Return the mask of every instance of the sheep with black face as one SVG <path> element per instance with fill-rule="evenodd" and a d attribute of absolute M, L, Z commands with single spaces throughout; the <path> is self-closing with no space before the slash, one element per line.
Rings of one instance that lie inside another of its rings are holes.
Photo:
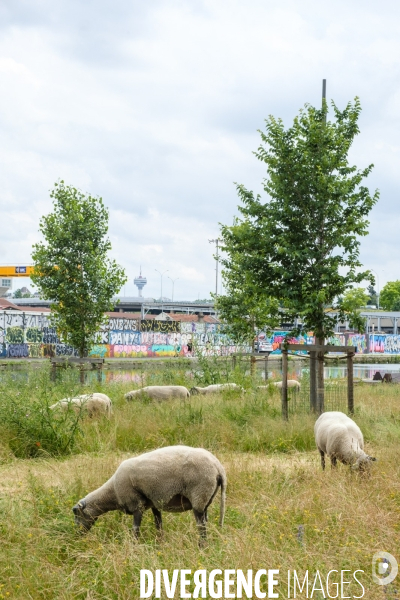
<path fill-rule="evenodd" d="M 220 527 L 224 520 L 227 479 L 224 468 L 215 456 L 205 449 L 182 446 L 173 446 L 155 450 L 123 461 L 114 474 L 103 486 L 90 493 L 73 507 L 76 524 L 88 531 L 100 516 L 109 511 L 120 510 L 133 516 L 133 531 L 138 537 L 143 514 L 146 510 L 152 509 L 157 530 L 162 530 L 162 520 L 161 511 L 176 512 L 193 511 L 199 530 L 201 539 L 206 537 L 207 510 L 220 487 L 221 489 L 220 516 Z"/>

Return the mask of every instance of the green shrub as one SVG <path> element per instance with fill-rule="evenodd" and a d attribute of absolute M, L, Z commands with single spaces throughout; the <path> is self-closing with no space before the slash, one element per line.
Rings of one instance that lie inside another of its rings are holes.
<path fill-rule="evenodd" d="M 81 433 L 80 424 L 82 416 L 81 411 L 76 412 L 70 407 L 65 411 L 50 411 L 50 405 L 55 402 L 54 393 L 58 386 L 52 389 L 49 380 L 49 375 L 45 370 L 31 375 L 26 384 L 21 380 L 18 384 L 10 377 L 3 377 L 0 386 L 0 427 L 3 441 L 17 458 L 27 458 L 45 454 L 53 456 L 58 456 L 70 453 L 75 444 L 77 436 Z M 75 395 L 71 389 L 71 396 Z"/>

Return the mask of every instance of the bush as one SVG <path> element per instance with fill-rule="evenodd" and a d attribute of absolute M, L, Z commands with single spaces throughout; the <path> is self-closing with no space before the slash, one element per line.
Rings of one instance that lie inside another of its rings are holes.
<path fill-rule="evenodd" d="M 0 407 L 0 419 L 3 442 L 7 444 L 12 453 L 19 458 L 27 458 L 45 454 L 53 456 L 60 456 L 70 453 L 75 444 L 77 436 L 81 433 L 80 424 L 82 416 L 81 411 L 77 412 L 70 408 L 66 411 L 51 411 L 50 406 L 54 400 L 47 372 L 41 372 L 30 378 L 28 383 L 21 383 L 17 386 L 10 376 L 2 379 L 0 389 L 1 398 Z"/>

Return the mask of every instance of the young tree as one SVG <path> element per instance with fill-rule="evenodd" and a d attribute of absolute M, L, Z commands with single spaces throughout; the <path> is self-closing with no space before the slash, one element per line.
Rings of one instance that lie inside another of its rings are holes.
<path fill-rule="evenodd" d="M 385 310 L 396 310 L 394 307 L 399 305 L 400 301 L 400 279 L 395 281 L 387 282 L 383 288 L 380 295 L 380 306 Z"/>
<path fill-rule="evenodd" d="M 356 313 L 346 314 L 341 306 L 334 310 L 340 314 L 334 317 L 329 309 L 336 298 L 341 296 L 352 286 L 365 280 L 375 281 L 370 271 L 360 271 L 359 250 L 359 237 L 367 234 L 368 223 L 367 216 L 379 196 L 377 190 L 372 196 L 361 181 L 370 174 L 373 164 L 361 170 L 348 163 L 348 153 L 355 136 L 359 133 L 358 120 L 361 109 L 358 98 L 341 112 L 333 102 L 334 121 L 327 121 L 328 108 L 325 101 L 321 110 L 308 106 L 295 118 L 292 126 L 286 130 L 282 121 L 271 116 L 266 122 L 266 132 L 261 132 L 262 143 L 255 156 L 266 164 L 267 172 L 263 187 L 270 199 L 264 202 L 241 184 L 237 188 L 242 204 L 239 208 L 241 215 L 232 226 L 222 226 L 223 249 L 227 255 L 222 261 L 226 269 L 230 269 L 238 253 L 250 282 L 255 288 L 266 289 L 270 295 L 282 302 L 291 318 L 300 317 L 306 329 L 313 330 L 320 344 L 332 334 L 336 320 L 358 318 Z"/>
<path fill-rule="evenodd" d="M 112 298 L 121 288 L 127 279 L 123 269 L 107 256 L 112 244 L 106 236 L 108 231 L 108 212 L 101 199 L 84 194 L 79 190 L 60 181 L 55 186 L 50 195 L 53 199 L 53 212 L 43 217 L 40 222 L 40 230 L 45 240 L 33 246 L 34 273 L 31 277 L 45 299 L 52 300 L 52 317 L 59 333 L 64 342 L 73 345 L 79 352 L 80 357 L 85 357 L 95 340 L 100 326 L 105 321 L 105 312 L 113 309 Z"/>
<path fill-rule="evenodd" d="M 266 202 L 239 184 L 237 188 L 242 204 L 239 208 L 240 214 L 232 226 L 222 226 L 221 231 L 226 258 L 221 260 L 226 269 L 230 269 L 235 256 L 239 254 L 250 281 L 255 288 L 266 289 L 268 293 L 282 303 L 290 320 L 301 318 L 304 329 L 313 330 L 320 346 L 333 332 L 336 321 L 347 319 L 356 325 L 359 318 L 357 312 L 347 313 L 341 306 L 331 310 L 334 301 L 354 285 L 366 280 L 375 283 L 370 271 L 362 271 L 359 259 L 359 237 L 368 233 L 368 214 L 380 195 L 376 191 L 372 196 L 362 183 L 372 170 L 373 164 L 361 170 L 349 164 L 348 155 L 353 140 L 359 132 L 358 120 L 361 109 L 358 98 L 341 112 L 332 102 L 334 118 L 331 122 L 327 120 L 328 108 L 325 100 L 321 110 L 307 105 L 294 120 L 293 125 L 286 130 L 282 120 L 270 116 L 266 121 L 266 132 L 261 132 L 262 143 L 255 156 L 266 164 L 267 173 L 263 188 L 269 197 Z M 323 410 L 323 355 L 320 353 L 318 374 L 319 410 Z"/>
<path fill-rule="evenodd" d="M 358 288 L 350 289 L 346 291 L 341 302 L 341 308 L 349 313 L 353 313 L 358 310 L 362 307 L 366 306 L 368 301 L 369 301 L 370 297 L 366 292 L 364 288 Z"/>

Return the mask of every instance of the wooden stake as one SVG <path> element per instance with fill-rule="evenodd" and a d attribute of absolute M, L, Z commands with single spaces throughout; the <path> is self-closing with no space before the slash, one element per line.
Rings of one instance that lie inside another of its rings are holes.
<path fill-rule="evenodd" d="M 316 369 L 317 365 L 316 354 L 318 354 L 314 351 L 310 351 L 310 408 L 311 412 L 317 412 L 317 382 Z"/>
<path fill-rule="evenodd" d="M 281 398 L 282 400 L 282 416 L 284 420 L 288 421 L 288 389 L 287 385 L 288 371 L 288 354 L 287 350 L 282 350 L 282 388 L 281 390 L 282 394 Z"/>
<path fill-rule="evenodd" d="M 354 414 L 354 390 L 353 367 L 353 361 L 354 353 L 348 351 L 347 358 L 347 386 L 348 406 L 348 410 L 349 414 Z"/>

